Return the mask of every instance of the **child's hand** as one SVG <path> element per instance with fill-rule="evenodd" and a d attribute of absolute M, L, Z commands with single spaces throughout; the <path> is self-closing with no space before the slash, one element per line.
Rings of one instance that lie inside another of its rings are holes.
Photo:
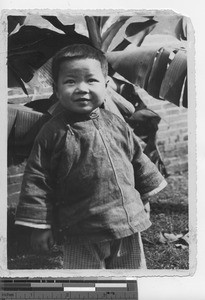
<path fill-rule="evenodd" d="M 36 228 L 32 230 L 31 237 L 31 246 L 33 250 L 38 252 L 45 251 L 49 251 L 54 244 L 54 240 L 53 236 L 52 231 L 51 229 L 36 229 Z"/>

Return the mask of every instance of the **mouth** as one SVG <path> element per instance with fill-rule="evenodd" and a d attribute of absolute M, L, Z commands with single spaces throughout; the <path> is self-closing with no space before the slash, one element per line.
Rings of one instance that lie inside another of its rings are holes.
<path fill-rule="evenodd" d="M 84 98 L 80 98 L 75 100 L 77 102 L 89 102 L 90 100 L 91 99 Z"/>

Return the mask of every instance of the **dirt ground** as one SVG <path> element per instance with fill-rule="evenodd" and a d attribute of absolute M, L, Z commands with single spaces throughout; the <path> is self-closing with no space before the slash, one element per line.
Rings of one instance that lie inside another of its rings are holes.
<path fill-rule="evenodd" d="M 189 248 L 187 244 L 181 246 L 168 240 L 163 244 L 160 236 L 165 233 L 175 235 L 184 234 L 188 232 L 188 173 L 184 172 L 183 174 L 178 174 L 172 175 L 167 178 L 168 184 L 164 190 L 150 199 L 151 211 L 151 218 L 152 226 L 146 231 L 142 233 L 142 236 L 147 264 L 148 269 L 189 269 Z M 57 269 L 62 268 L 62 255 L 61 248 L 58 246 L 54 247 L 51 253 L 38 255 L 31 252 L 29 245 L 29 229 L 24 229 L 23 232 L 16 229 L 13 224 L 13 216 L 14 212 L 10 211 L 8 215 L 8 269 Z"/>

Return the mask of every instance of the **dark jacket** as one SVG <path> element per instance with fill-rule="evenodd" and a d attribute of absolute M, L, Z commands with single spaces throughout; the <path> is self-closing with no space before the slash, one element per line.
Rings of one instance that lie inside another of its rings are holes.
<path fill-rule="evenodd" d="M 37 137 L 25 170 L 19 204 L 17 209 L 16 220 L 38 224 L 53 224 L 70 240 L 77 242 L 110 240 L 124 237 L 147 229 L 151 224 L 145 212 L 141 196 L 149 193 L 157 188 L 165 180 L 156 167 L 142 151 L 137 138 L 127 124 L 114 114 L 103 109 L 97 109 L 88 116 L 71 114 L 65 111 L 52 118 L 42 129 Z"/>

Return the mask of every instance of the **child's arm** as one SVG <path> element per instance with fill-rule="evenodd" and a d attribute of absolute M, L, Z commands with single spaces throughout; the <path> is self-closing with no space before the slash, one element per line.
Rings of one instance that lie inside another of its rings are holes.
<path fill-rule="evenodd" d="M 23 179 L 19 203 L 16 210 L 15 224 L 24 226 L 33 227 L 32 242 L 33 246 L 36 242 L 38 248 L 41 248 L 40 244 L 42 244 L 42 249 L 46 250 L 52 244 L 53 239 L 51 236 L 51 229 L 53 221 L 53 203 L 54 199 L 53 178 L 51 165 L 52 143 L 52 137 L 51 130 L 44 128 L 37 137 L 34 143 L 34 145 L 26 166 Z"/>
<path fill-rule="evenodd" d="M 142 200 L 145 205 L 148 201 L 149 197 L 154 195 L 159 192 L 164 188 L 166 187 L 167 183 L 166 181 L 157 168 L 154 163 L 152 163 L 150 159 L 144 154 L 141 147 L 135 134 L 130 130 L 131 134 L 131 148 L 133 152 L 132 153 L 132 163 L 134 171 L 135 177 L 135 187 L 139 192 L 141 195 Z"/>

